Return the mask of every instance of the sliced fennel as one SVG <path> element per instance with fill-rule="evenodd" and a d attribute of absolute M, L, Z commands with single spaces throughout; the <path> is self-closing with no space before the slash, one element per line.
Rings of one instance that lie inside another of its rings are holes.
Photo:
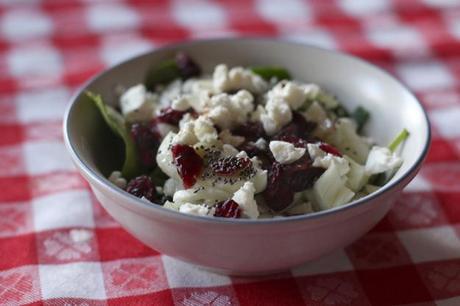
<path fill-rule="evenodd" d="M 346 186 L 347 181 L 346 177 L 341 177 L 338 168 L 334 162 L 329 167 L 320 177 L 315 183 L 313 187 L 312 194 L 313 199 L 314 203 L 319 210 L 324 210 L 339 206 L 344 204 L 350 201 L 353 197 L 355 193 Z"/>

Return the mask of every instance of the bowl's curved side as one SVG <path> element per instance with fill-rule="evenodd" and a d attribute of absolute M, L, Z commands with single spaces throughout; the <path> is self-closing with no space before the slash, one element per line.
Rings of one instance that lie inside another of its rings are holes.
<path fill-rule="evenodd" d="M 90 185 L 101 204 L 125 229 L 142 242 L 164 254 L 222 273 L 234 275 L 252 275 L 265 274 L 287 270 L 346 246 L 356 240 L 368 231 L 384 217 L 405 184 L 409 182 L 416 173 L 415 170 L 396 191 L 372 200 L 372 205 L 355 207 L 340 214 L 334 214 L 305 222 L 276 224 L 268 223 L 255 227 L 250 224 L 224 223 L 201 223 L 194 220 L 182 220 L 169 216 L 161 216 L 149 210 L 138 210 L 130 202 L 119 198 L 92 179 L 89 179 Z"/>

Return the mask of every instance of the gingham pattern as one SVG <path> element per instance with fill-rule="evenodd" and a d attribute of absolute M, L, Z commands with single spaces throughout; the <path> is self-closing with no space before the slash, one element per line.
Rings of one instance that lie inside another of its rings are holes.
<path fill-rule="evenodd" d="M 460 20 L 460 4 L 458 0 L 349 0 L 343 1 L 259 0 L 207 1 L 201 0 L 63 1 L 38 1 L 0 0 L 0 303 L 10 305 L 22 304 L 69 305 L 418 305 L 460 305 Z M 284 274 L 260 279 L 242 279 L 207 273 L 147 248 L 128 234 L 102 209 L 72 165 L 62 142 L 61 121 L 69 96 L 79 84 L 104 68 L 143 51 L 171 42 L 190 38 L 235 35 L 259 35 L 289 38 L 351 53 L 376 63 L 401 79 L 415 91 L 427 109 L 433 125 L 433 144 L 427 161 L 420 174 L 401 197 L 387 217 L 369 233 L 352 245 L 327 257 Z"/>

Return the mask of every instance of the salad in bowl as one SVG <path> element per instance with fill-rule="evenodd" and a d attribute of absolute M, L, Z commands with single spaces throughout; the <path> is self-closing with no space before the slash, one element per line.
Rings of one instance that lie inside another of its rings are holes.
<path fill-rule="evenodd" d="M 377 144 L 370 138 L 363 135 L 363 130 L 370 117 L 369 112 L 362 106 L 348 111 L 336 97 L 316 84 L 292 79 L 288 71 L 280 67 L 267 66 L 247 67 L 230 67 L 225 64 L 216 65 L 211 74 L 204 74 L 198 64 L 186 54 L 178 53 L 175 58 L 166 61 L 150 70 L 143 83 L 127 88 L 120 86 L 116 108 L 105 104 L 101 96 L 92 92 L 87 93 L 116 137 L 122 138 L 124 146 L 124 162 L 121 169 L 113 169 L 108 178 L 116 186 L 150 203 L 183 213 L 211 217 L 259 219 L 307 214 L 340 206 L 365 196 L 377 190 L 394 175 L 403 162 L 396 150 L 409 135 L 405 129 L 387 146 Z"/>

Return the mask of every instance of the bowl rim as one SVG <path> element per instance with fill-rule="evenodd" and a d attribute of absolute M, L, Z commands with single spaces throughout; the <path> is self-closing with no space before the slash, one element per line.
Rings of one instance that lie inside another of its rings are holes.
<path fill-rule="evenodd" d="M 293 41 L 285 38 L 252 37 L 237 37 L 209 38 L 186 40 L 169 44 L 144 52 L 120 62 L 98 73 L 79 86 L 71 97 L 64 115 L 63 126 L 64 142 L 76 166 L 101 187 L 127 200 L 140 208 L 150 210 L 161 215 L 169 215 L 169 217 L 183 219 L 184 221 L 225 224 L 245 224 L 254 226 L 258 225 L 297 222 L 322 218 L 362 206 L 388 193 L 397 187 L 413 173 L 419 169 L 426 157 L 431 143 L 431 126 L 427 112 L 419 100 L 406 85 L 388 72 L 365 60 L 350 54 L 313 45 L 306 43 Z M 182 213 L 146 201 L 134 196 L 110 183 L 107 178 L 95 171 L 83 161 L 71 142 L 69 130 L 69 118 L 78 98 L 88 86 L 111 70 L 160 50 L 174 49 L 182 46 L 216 42 L 247 41 L 288 44 L 317 50 L 348 59 L 377 70 L 396 82 L 413 98 L 424 116 L 427 130 L 423 150 L 411 167 L 396 180 L 380 188 L 376 191 L 362 198 L 331 209 L 300 215 L 262 219 L 238 219 L 218 218 L 211 216 L 200 216 Z"/>

